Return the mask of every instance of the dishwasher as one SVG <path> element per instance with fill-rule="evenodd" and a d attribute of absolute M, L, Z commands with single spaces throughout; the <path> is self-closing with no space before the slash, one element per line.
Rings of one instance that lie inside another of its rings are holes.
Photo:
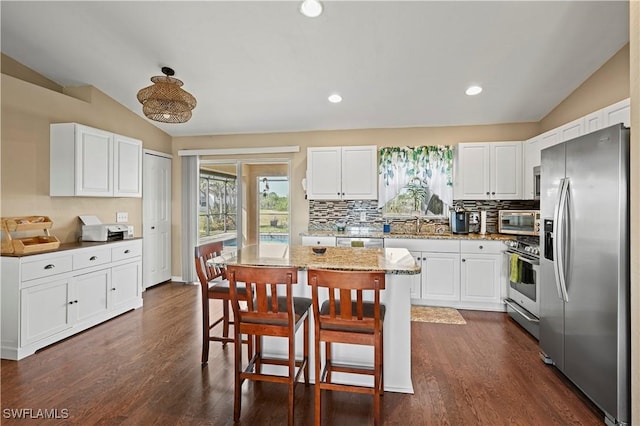
<path fill-rule="evenodd" d="M 336 237 L 336 245 L 339 247 L 354 247 L 377 248 L 384 248 L 384 238 L 352 237 Z"/>

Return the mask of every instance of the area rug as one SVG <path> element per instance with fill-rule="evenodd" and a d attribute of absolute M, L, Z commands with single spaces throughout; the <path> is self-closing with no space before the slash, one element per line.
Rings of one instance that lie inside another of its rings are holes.
<path fill-rule="evenodd" d="M 466 322 L 457 310 L 453 308 L 432 307 L 418 306 L 411 306 L 411 321 L 447 324 L 466 324 Z"/>

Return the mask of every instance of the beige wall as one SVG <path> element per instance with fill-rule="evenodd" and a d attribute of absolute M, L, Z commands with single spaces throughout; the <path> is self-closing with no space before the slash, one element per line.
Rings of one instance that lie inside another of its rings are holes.
<path fill-rule="evenodd" d="M 465 141 L 524 140 L 631 95 L 632 128 L 640 127 L 640 2 L 632 0 L 630 4 L 630 44 L 624 48 L 539 123 L 532 123 L 486 126 L 363 130 L 174 138 L 173 143 L 168 135 L 94 88 L 63 89 L 73 97 L 61 94 L 59 88 L 3 56 L 1 83 L 1 155 L 0 212 L 2 216 L 38 214 L 50 216 L 54 222 L 53 233 L 64 241 L 72 241 L 77 231 L 79 214 L 95 214 L 106 222 L 115 221 L 115 211 L 128 211 L 131 223 L 136 226 L 136 237 L 141 234 L 141 199 L 54 198 L 48 197 L 49 177 L 49 124 L 56 122 L 76 122 L 142 139 L 144 148 L 174 154 L 173 169 L 173 233 L 172 274 L 180 276 L 180 258 L 180 183 L 181 169 L 177 150 L 190 149 L 299 145 L 302 152 L 289 155 L 259 156 L 291 160 L 292 213 L 292 236 L 306 229 L 308 213 L 300 183 L 305 174 L 306 146 L 366 145 L 373 144 L 380 146 L 435 144 L 454 144 Z M 631 219 L 632 243 L 632 340 L 633 418 L 640 420 L 640 292 L 640 132 L 632 132 Z"/>
<path fill-rule="evenodd" d="M 622 48 L 545 117 L 540 122 L 540 134 L 607 106 L 629 97 L 629 80 L 630 76 L 629 53 L 629 43 Z"/>
<path fill-rule="evenodd" d="M 632 417 L 634 425 L 640 425 L 640 131 L 631 131 L 631 250 L 631 319 L 632 349 L 631 357 L 632 391 Z M 630 5 L 630 67 L 631 127 L 636 130 L 640 129 L 640 0 L 631 0 Z"/>
<path fill-rule="evenodd" d="M 135 226 L 135 236 L 141 236 L 142 212 L 142 202 L 140 198 L 96 198 L 74 197 L 49 197 L 49 124 L 60 122 L 75 122 L 143 140 L 144 148 L 167 153 L 171 152 L 171 137 L 93 87 L 70 89 L 75 97 L 32 83 L 38 81 L 32 75 L 25 81 L 3 73 L 1 77 L 1 174 L 0 191 L 1 195 L 0 214 L 4 216 L 43 215 L 49 216 L 53 222 L 52 234 L 64 242 L 71 242 L 75 240 L 79 231 L 78 215 L 83 214 L 97 215 L 103 222 L 115 222 L 116 211 L 125 211 L 129 213 L 129 223 Z M 3 71 L 7 61 L 3 61 Z"/>
<path fill-rule="evenodd" d="M 232 157 L 222 156 L 217 159 L 235 158 L 244 160 L 255 159 L 268 159 L 291 160 L 291 227 L 292 243 L 299 244 L 301 240 L 298 234 L 307 230 L 308 218 L 308 203 L 305 199 L 301 183 L 306 174 L 306 148 L 314 146 L 338 146 L 361 145 L 394 146 L 414 146 L 432 144 L 455 144 L 466 141 L 477 141 L 524 140 L 537 134 L 538 123 L 522 123 L 499 125 L 422 128 L 382 129 L 286 133 L 185 137 L 177 137 L 173 139 L 173 149 L 174 159 L 178 159 L 178 150 L 286 146 L 300 146 L 300 152 L 293 154 L 278 154 L 254 156 L 248 155 Z M 181 221 L 180 193 L 181 189 L 181 165 L 179 160 L 174 160 L 173 169 L 173 226 L 172 271 L 174 276 L 181 276 L 181 231 L 179 225 Z"/>

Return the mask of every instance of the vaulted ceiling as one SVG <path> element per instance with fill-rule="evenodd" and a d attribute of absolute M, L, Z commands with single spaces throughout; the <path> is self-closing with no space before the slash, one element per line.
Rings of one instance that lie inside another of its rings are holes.
<path fill-rule="evenodd" d="M 319 18 L 307 18 L 298 13 L 298 1 L 245 1 L 31 2 L 1 1 L 1 51 L 63 86 L 92 85 L 142 116 L 136 94 L 164 66 L 171 66 L 198 103 L 188 124 L 154 124 L 173 136 L 368 128 L 463 125 L 539 121 L 629 41 L 628 1 L 324 1 L 325 11 Z M 482 94 L 470 98 L 463 91 L 473 83 L 484 87 Z M 339 93 L 344 101 L 335 105 L 326 100 L 331 93 Z"/>

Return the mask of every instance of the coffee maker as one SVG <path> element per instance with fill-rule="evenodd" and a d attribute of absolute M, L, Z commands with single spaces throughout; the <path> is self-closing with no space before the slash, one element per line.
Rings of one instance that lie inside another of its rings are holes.
<path fill-rule="evenodd" d="M 466 210 L 460 208 L 456 208 L 455 210 L 450 212 L 450 224 L 451 232 L 455 234 L 469 234 L 469 212 L 465 211 Z"/>

